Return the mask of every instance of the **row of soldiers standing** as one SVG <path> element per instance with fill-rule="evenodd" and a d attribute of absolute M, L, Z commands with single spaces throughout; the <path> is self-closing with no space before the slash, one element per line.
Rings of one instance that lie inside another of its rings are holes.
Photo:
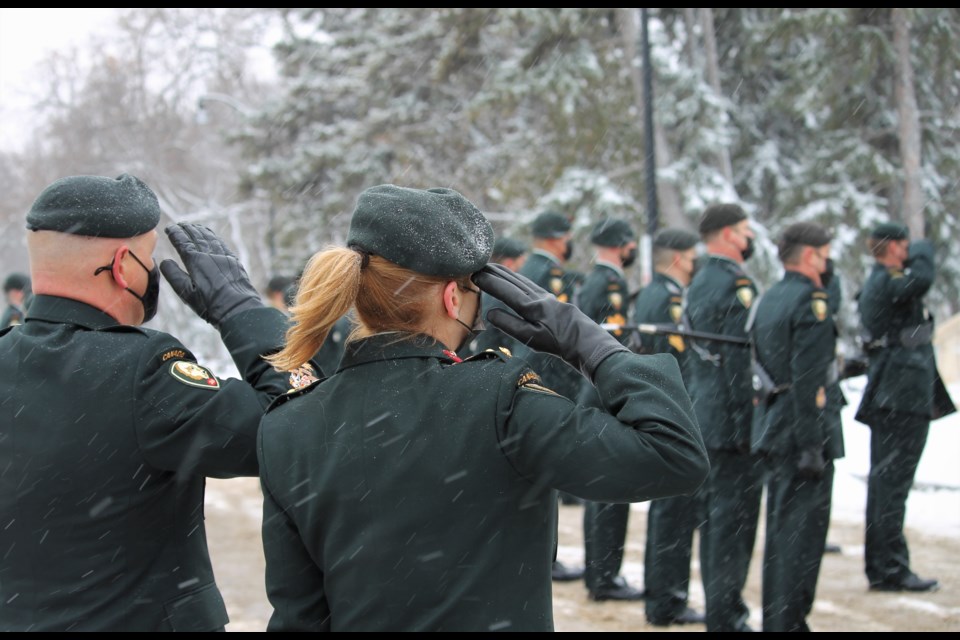
<path fill-rule="evenodd" d="M 672 353 L 678 360 L 694 404 L 711 461 L 711 473 L 697 494 L 654 500 L 649 504 L 643 592 L 627 584 L 620 574 L 630 505 L 587 503 L 584 508 L 585 583 L 592 600 L 645 600 L 647 621 L 658 626 L 706 622 L 707 631 L 749 631 L 749 610 L 742 596 L 755 543 L 763 490 L 767 491 L 762 597 L 763 631 L 807 631 L 829 524 L 835 459 L 844 455 L 840 410 L 846 403 L 839 382 L 835 317 L 840 307 L 840 282 L 832 273 L 831 233 L 819 224 L 799 223 L 786 229 L 778 246 L 784 277 L 760 298 L 756 284 L 741 266 L 753 253 L 754 232 L 742 207 L 725 203 L 707 208 L 699 223 L 699 235 L 678 229 L 663 229 L 653 239 L 654 276 L 631 304 L 624 270 L 637 259 L 636 235 L 626 221 L 613 219 L 599 221 L 590 235 L 596 252 L 593 269 L 582 281 L 564 267 L 573 250 L 570 220 L 552 211 L 539 215 L 532 224 L 533 248 L 518 271 L 599 323 L 625 327 L 631 315 L 634 322 L 676 327 L 731 338 L 718 341 L 692 340 L 681 331 L 642 337 L 631 329 L 612 329 L 619 339 L 639 353 Z M 932 247 L 924 240 L 909 245 L 906 227 L 888 222 L 875 228 L 868 243 L 879 265 L 866 281 L 862 323 L 877 335 L 895 336 L 888 345 L 874 344 L 867 390 L 857 418 L 873 429 L 865 549 L 867 578 L 873 591 L 929 591 L 939 585 L 912 572 L 902 531 L 906 499 L 926 438 L 936 371 L 928 330 L 915 345 L 899 344 L 899 334 L 929 322 L 922 298 L 933 282 Z M 578 373 L 557 358 L 533 352 L 495 329 L 487 329 L 471 344 L 472 350 L 503 347 L 532 362 L 546 385 L 580 404 L 598 403 L 595 391 Z M 895 390 L 875 363 L 912 357 L 923 371 L 915 395 Z M 687 604 L 693 536 L 700 529 L 700 564 L 706 604 L 705 617 Z M 577 579 L 582 572 L 556 563 L 554 580 Z M 520 246 L 501 242 L 502 256 L 520 260 Z M 903 251 L 898 265 L 883 259 L 888 252 Z M 706 254 L 698 258 L 696 247 L 702 241 Z M 497 302 L 487 298 L 485 310 Z"/>

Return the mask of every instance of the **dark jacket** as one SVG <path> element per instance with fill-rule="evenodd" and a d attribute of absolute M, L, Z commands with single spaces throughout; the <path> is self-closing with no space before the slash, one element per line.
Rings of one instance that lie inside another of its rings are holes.
<path fill-rule="evenodd" d="M 433 631 L 549 631 L 553 630 L 551 569 L 556 550 L 557 488 L 592 501 L 627 502 L 693 492 L 705 478 L 709 464 L 677 366 L 670 357 L 615 353 L 602 363 L 596 377 L 605 410 L 583 408 L 543 387 L 524 361 L 491 351 L 459 363 L 431 339 L 384 333 L 348 345 L 339 373 L 304 390 L 279 398 L 262 420 L 259 450 L 264 501 L 263 529 L 267 592 L 274 609 L 268 630 Z"/>
<path fill-rule="evenodd" d="M 290 389 L 287 375 L 274 372 L 259 356 L 282 345 L 285 318 L 273 309 L 247 310 L 224 323 L 221 333 L 246 381 L 219 378 L 197 364 L 192 353 L 174 337 L 155 330 L 121 325 L 99 309 L 70 299 L 39 295 L 34 299 L 24 325 L 0 332 L 0 471 L 0 549 L 0 628 L 6 631 L 207 631 L 223 627 L 229 620 L 211 568 L 204 528 L 204 477 L 257 476 L 256 433 L 260 417 L 272 397 Z"/>
<path fill-rule="evenodd" d="M 805 276 L 788 270 L 782 280 L 771 287 L 758 303 L 752 333 L 758 361 L 778 385 L 786 389 L 757 406 L 753 427 L 752 444 L 754 451 L 784 459 L 797 459 L 804 450 L 817 450 L 830 460 L 842 456 L 842 433 L 829 415 L 840 407 L 831 407 L 829 390 L 836 382 L 836 333 L 827 292 Z"/>
<path fill-rule="evenodd" d="M 711 449 L 745 452 L 749 450 L 753 407 L 753 394 L 750 351 L 748 347 L 726 342 L 700 340 L 692 343 L 691 393 L 707 447 Z M 757 289 L 751 278 L 733 261 L 722 256 L 708 255 L 698 269 L 688 288 L 686 315 L 692 330 L 746 338 L 746 324 L 750 309 L 757 295 Z"/>
<path fill-rule="evenodd" d="M 654 274 L 650 283 L 641 290 L 635 301 L 633 319 L 635 323 L 668 324 L 678 325 L 682 322 L 683 302 L 683 286 L 668 276 L 659 272 Z M 641 336 L 642 353 L 669 353 L 677 359 L 685 379 L 689 379 L 691 366 L 689 345 L 683 336 L 676 335 L 657 334 Z"/>
<path fill-rule="evenodd" d="M 870 424 L 891 411 L 931 418 L 936 367 L 931 341 L 932 321 L 923 300 L 934 280 L 933 248 L 928 240 L 911 242 L 908 261 L 903 270 L 888 268 L 878 263 L 874 265 L 861 291 L 858 302 L 861 322 L 866 333 L 865 340 L 869 359 L 868 380 L 856 416 L 856 420 Z"/>

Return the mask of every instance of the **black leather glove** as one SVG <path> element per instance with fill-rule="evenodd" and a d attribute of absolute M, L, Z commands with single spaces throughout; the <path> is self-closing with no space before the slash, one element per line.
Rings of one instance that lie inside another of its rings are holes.
<path fill-rule="evenodd" d="M 200 317 L 218 329 L 227 318 L 241 311 L 264 306 L 259 293 L 252 284 L 243 266 L 235 255 L 212 230 L 204 226 L 190 223 L 178 223 L 164 228 L 169 240 L 180 256 L 186 271 L 182 270 L 174 260 L 161 261 L 160 270 L 178 296 Z"/>
<path fill-rule="evenodd" d="M 813 480 L 817 480 L 823 477 L 826 467 L 826 461 L 821 448 L 809 448 L 801 451 L 800 456 L 797 462 L 797 469 L 798 475 L 802 478 Z"/>
<path fill-rule="evenodd" d="M 501 265 L 490 263 L 472 277 L 478 287 L 501 301 L 517 313 L 519 317 L 503 309 L 493 308 L 487 312 L 486 319 L 490 324 L 534 349 L 561 357 L 592 380 L 597 368 L 604 359 L 616 352 L 630 352 L 620 342 L 572 304 L 560 302 L 556 297 L 527 278 Z"/>

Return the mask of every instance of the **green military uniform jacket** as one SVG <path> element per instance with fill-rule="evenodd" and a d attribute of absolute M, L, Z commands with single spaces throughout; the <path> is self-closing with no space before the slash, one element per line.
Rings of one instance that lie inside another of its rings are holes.
<path fill-rule="evenodd" d="M 627 323 L 628 308 L 628 286 L 623 271 L 619 266 L 605 262 L 598 261 L 586 277 L 577 297 L 577 304 L 583 313 L 599 324 L 608 323 L 622 325 Z M 611 333 L 624 344 L 629 337 L 627 330 L 616 330 Z"/>
<path fill-rule="evenodd" d="M 281 346 L 286 322 L 281 312 L 271 309 L 257 309 L 239 313 L 221 326 L 221 334 L 246 382 L 217 378 L 175 337 L 159 331 L 118 324 L 111 316 L 89 305 L 64 298 L 36 295 L 24 324 L 0 333 L 0 513 L 4 523 L 0 530 L 0 629 L 7 631 L 207 631 L 222 628 L 229 620 L 212 572 L 204 529 L 204 477 L 257 476 L 256 433 L 261 415 L 273 397 L 290 390 L 289 375 L 275 372 L 259 356 Z"/>
<path fill-rule="evenodd" d="M 750 349 L 744 346 L 724 342 L 699 340 L 690 344 L 693 349 L 690 386 L 694 403 L 708 449 L 747 452 L 750 447 L 753 396 Z M 687 291 L 686 315 L 689 327 L 694 330 L 746 338 L 746 324 L 757 290 L 751 278 L 734 261 L 722 256 L 708 255 L 696 273 Z"/>
<path fill-rule="evenodd" d="M 908 261 L 903 271 L 875 264 L 864 285 L 859 297 L 859 309 L 861 322 L 866 332 L 865 341 L 869 358 L 868 382 L 856 415 L 857 420 L 868 424 L 879 420 L 885 413 L 896 412 L 932 418 L 934 403 L 934 388 L 937 372 L 933 348 L 930 340 L 933 323 L 923 301 L 935 278 L 932 245 L 928 240 L 911 242 Z"/>
<path fill-rule="evenodd" d="M 574 298 L 576 279 L 568 273 L 554 256 L 540 249 L 534 249 L 528 256 L 519 272 L 546 290 L 552 293 L 562 302 L 572 303 Z M 571 399 L 576 399 L 580 392 L 583 376 L 575 369 L 561 359 L 551 355 L 526 349 L 519 355 L 528 360 L 533 368 L 541 377 L 546 386 Z"/>
<path fill-rule="evenodd" d="M 301 391 L 278 399 L 264 417 L 259 434 L 267 592 L 275 609 L 267 630 L 432 631 L 553 631 L 551 569 L 556 550 L 557 488 L 591 501 L 628 502 L 694 491 L 704 479 L 709 465 L 676 363 L 666 356 L 639 357 L 626 351 L 612 355 L 600 365 L 595 378 L 605 410 L 583 408 L 543 387 L 525 361 L 492 350 L 463 361 L 428 337 L 386 332 L 348 344 L 339 373 Z"/>
<path fill-rule="evenodd" d="M 836 383 L 836 333 L 827 292 L 804 275 L 786 270 L 784 277 L 769 290 L 758 303 L 752 331 L 757 359 L 776 384 L 784 389 L 756 407 L 752 435 L 753 451 L 783 459 L 797 459 L 803 450 L 819 450 L 828 460 L 843 456 L 842 435 L 836 422 L 830 419 L 830 413 L 840 408 L 829 406 L 829 388 Z"/>
<path fill-rule="evenodd" d="M 634 304 L 634 321 L 638 324 L 646 323 L 679 325 L 682 321 L 683 307 L 683 287 L 671 277 L 658 272 L 654 274 L 649 284 L 641 290 Z M 678 335 L 655 334 L 650 336 L 644 335 L 641 342 L 643 353 L 670 353 L 677 359 L 686 380 L 690 377 L 690 349 L 685 339 Z"/>
<path fill-rule="evenodd" d="M 337 320 L 329 332 L 315 359 L 324 374 L 331 375 L 337 371 L 346 343 L 352 328 L 349 313 Z"/>

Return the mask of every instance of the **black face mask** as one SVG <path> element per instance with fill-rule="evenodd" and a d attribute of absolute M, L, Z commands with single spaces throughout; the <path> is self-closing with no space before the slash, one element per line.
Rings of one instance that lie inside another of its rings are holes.
<path fill-rule="evenodd" d="M 573 244 L 569 240 L 566 244 L 566 247 L 563 258 L 565 262 L 570 260 L 572 256 L 573 252 Z"/>
<path fill-rule="evenodd" d="M 158 265 L 154 265 L 153 269 L 148 269 L 140 259 L 130 250 L 131 257 L 148 273 L 147 287 L 142 296 L 138 294 L 128 287 L 125 289 L 140 301 L 144 310 L 144 317 L 142 322 L 147 322 L 152 319 L 156 315 L 158 308 L 160 273 Z M 112 271 L 115 260 L 108 265 L 99 267 L 94 273 L 95 276 L 104 271 Z"/>
<path fill-rule="evenodd" d="M 755 248 L 753 238 L 747 236 L 747 246 L 741 251 L 742 257 L 744 261 L 748 260 L 754 253 Z"/>
<path fill-rule="evenodd" d="M 826 263 L 825 270 L 821 274 L 821 282 L 824 288 L 827 288 L 834 276 L 834 264 L 832 258 L 827 258 Z"/>
<path fill-rule="evenodd" d="M 629 267 L 634 264 L 637 258 L 638 253 L 637 248 L 634 247 L 629 250 L 626 255 L 621 255 L 622 266 L 625 268 Z"/>

